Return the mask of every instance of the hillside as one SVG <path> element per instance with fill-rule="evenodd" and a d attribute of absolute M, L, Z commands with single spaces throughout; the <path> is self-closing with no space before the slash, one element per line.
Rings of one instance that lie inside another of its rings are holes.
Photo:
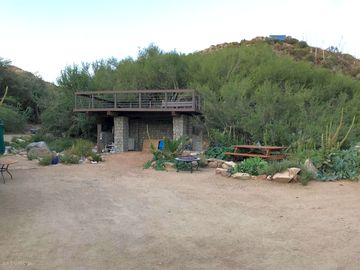
<path fill-rule="evenodd" d="M 346 75 L 348 75 L 356 79 L 360 80 L 360 60 L 349 54 L 343 54 L 335 47 L 329 47 L 328 49 L 324 50 L 320 48 L 309 46 L 306 42 L 297 40 L 297 39 L 291 37 L 287 37 L 286 41 L 283 42 L 275 41 L 269 38 L 262 37 L 258 37 L 249 41 L 243 40 L 240 42 L 232 42 L 213 45 L 199 52 L 202 53 L 211 53 L 226 48 L 236 48 L 244 46 L 248 47 L 257 44 L 266 44 L 270 45 L 274 52 L 279 55 L 286 55 L 291 56 L 294 60 L 299 61 L 301 60 L 309 62 L 321 67 L 329 69 L 335 72 L 340 72 Z"/>
<path fill-rule="evenodd" d="M 34 123 L 39 123 L 41 113 L 45 105 L 43 100 L 47 96 L 49 88 L 53 85 L 47 82 L 46 82 L 39 77 L 18 67 L 11 65 L 11 62 L 5 60 L 0 57 L 0 95 L 3 96 L 7 86 L 9 90 L 4 103 L 0 110 L 0 118 L 4 121 L 7 132 L 13 132 L 22 131 L 27 122 Z"/>

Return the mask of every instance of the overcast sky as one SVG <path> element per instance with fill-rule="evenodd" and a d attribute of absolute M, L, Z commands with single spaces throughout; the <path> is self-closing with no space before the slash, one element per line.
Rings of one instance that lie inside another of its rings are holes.
<path fill-rule="evenodd" d="M 335 46 L 344 52 L 360 57 L 359 10 L 360 4 L 355 0 L 309 0 L 295 1 L 277 0 L 273 1 L 257 0 L 155 0 L 151 1 L 103 0 L 0 0 L 0 57 L 11 60 L 13 64 L 23 69 L 37 73 L 47 81 L 55 82 L 61 71 L 66 65 L 97 60 L 103 58 L 115 57 L 119 59 L 129 56 L 136 57 L 138 50 L 153 43 L 166 51 L 175 50 L 184 54 L 204 49 L 212 45 L 273 34 L 283 34 L 307 41 L 310 45 L 324 48 Z"/>

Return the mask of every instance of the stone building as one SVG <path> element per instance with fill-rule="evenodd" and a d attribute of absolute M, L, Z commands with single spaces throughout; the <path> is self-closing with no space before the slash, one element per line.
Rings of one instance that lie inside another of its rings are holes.
<path fill-rule="evenodd" d="M 159 139 L 168 138 L 177 139 L 183 136 L 190 138 L 192 142 L 192 150 L 201 151 L 202 141 L 202 132 L 200 128 L 194 124 L 194 115 L 201 115 L 201 103 L 200 96 L 193 90 L 181 90 L 143 90 L 121 91 L 88 91 L 75 93 L 75 107 L 74 111 L 95 114 L 98 120 L 97 126 L 98 150 L 100 151 L 105 147 L 112 145 L 117 152 L 125 152 L 130 150 L 141 151 L 143 148 L 143 142 L 147 139 Z"/>

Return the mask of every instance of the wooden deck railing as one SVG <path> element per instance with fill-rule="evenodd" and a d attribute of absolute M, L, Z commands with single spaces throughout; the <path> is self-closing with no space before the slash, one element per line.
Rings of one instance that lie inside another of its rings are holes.
<path fill-rule="evenodd" d="M 171 111 L 200 113 L 201 109 L 201 101 L 200 96 L 196 94 L 195 90 L 181 89 L 183 90 L 138 90 L 116 91 L 84 91 L 75 93 L 75 106 L 74 111 L 81 112 L 121 111 L 130 111 L 144 112 L 148 111 L 161 112 Z"/>

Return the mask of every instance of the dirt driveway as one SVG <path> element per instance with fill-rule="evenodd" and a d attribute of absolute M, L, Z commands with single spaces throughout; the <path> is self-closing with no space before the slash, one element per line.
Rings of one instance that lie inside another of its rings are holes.
<path fill-rule="evenodd" d="M 287 185 L 263 181 L 241 181 L 215 176 L 213 170 L 204 170 L 191 174 L 187 172 L 159 172 L 141 169 L 147 157 L 140 153 L 127 153 L 111 156 L 105 163 L 70 166 L 61 165 L 43 168 L 33 163 L 19 162 L 14 170 L 15 179 L 4 184 L 0 183 L 0 269 L 97 269 L 285 269 L 360 269 L 360 184 L 348 182 L 324 183 L 312 183 L 306 187 L 296 184 Z"/>

